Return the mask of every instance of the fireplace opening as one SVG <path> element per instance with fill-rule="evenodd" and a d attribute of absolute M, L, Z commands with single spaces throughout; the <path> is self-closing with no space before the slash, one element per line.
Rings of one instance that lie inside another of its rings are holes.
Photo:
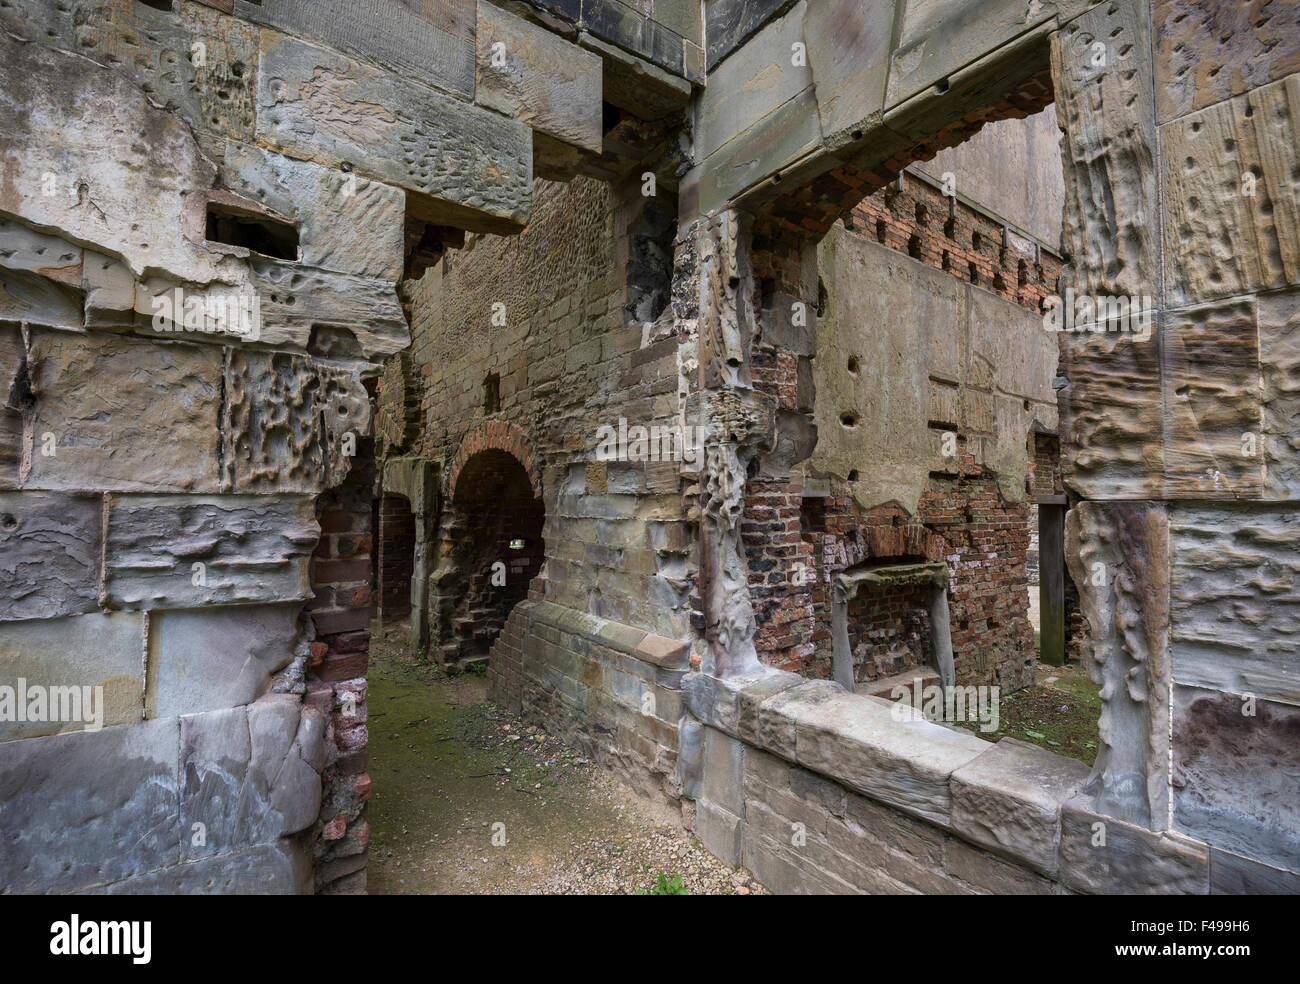
<path fill-rule="evenodd" d="M 849 691 L 890 698 L 895 686 L 912 686 L 918 677 L 925 684 L 952 684 L 953 668 L 947 597 L 947 565 L 917 556 L 879 558 L 843 571 L 834 580 L 832 626 L 835 679 Z"/>

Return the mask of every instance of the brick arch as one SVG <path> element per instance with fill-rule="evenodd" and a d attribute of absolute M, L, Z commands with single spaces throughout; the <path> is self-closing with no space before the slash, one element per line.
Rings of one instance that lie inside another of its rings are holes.
<path fill-rule="evenodd" d="M 540 497 L 542 493 L 542 483 L 540 470 L 537 459 L 530 442 L 522 430 L 506 421 L 490 421 L 479 426 L 465 436 L 450 463 L 447 472 L 446 498 L 454 501 L 457 482 L 465 465 L 473 455 L 488 450 L 498 450 L 506 452 L 518 460 L 528 474 L 534 496 Z"/>

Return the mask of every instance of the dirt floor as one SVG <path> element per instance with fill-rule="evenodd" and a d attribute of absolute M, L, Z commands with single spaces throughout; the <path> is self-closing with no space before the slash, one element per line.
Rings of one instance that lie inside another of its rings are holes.
<path fill-rule="evenodd" d="M 487 679 L 472 673 L 449 677 L 399 643 L 400 629 L 372 642 L 368 697 L 371 797 L 368 890 L 375 894 L 765 894 L 752 877 L 713 858 L 682 828 L 680 813 L 644 800 L 558 741 L 487 701 Z"/>
<path fill-rule="evenodd" d="M 1007 736 L 1038 745 L 1054 752 L 1092 765 L 1097 755 L 1098 724 L 1101 708 L 1098 686 L 1092 682 L 1080 664 L 1072 663 L 1062 666 L 1051 666 L 1039 663 L 1037 669 L 1035 686 L 1001 696 L 999 711 L 999 728 L 989 732 L 976 731 L 982 737 L 992 740 Z M 977 731 L 978 722 L 962 725 Z"/>

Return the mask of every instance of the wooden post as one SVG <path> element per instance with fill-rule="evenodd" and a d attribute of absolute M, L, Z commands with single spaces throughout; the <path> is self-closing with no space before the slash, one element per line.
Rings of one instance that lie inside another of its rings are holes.
<path fill-rule="evenodd" d="M 1064 529 L 1066 510 L 1066 496 L 1040 496 L 1038 500 L 1039 526 L 1040 613 L 1040 662 L 1051 665 L 1065 665 L 1065 598 Z"/>

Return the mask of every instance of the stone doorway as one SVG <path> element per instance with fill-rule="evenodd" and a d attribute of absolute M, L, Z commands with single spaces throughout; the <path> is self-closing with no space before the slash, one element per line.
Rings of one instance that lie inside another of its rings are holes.
<path fill-rule="evenodd" d="M 488 448 L 468 456 L 458 473 L 452 497 L 444 511 L 440 532 L 441 562 L 434 578 L 431 608 L 435 611 L 440 659 L 461 669 L 486 662 L 492 645 L 514 606 L 527 596 L 530 582 L 540 572 L 545 555 L 543 535 L 546 509 L 527 469 L 511 452 L 497 448 Z"/>

